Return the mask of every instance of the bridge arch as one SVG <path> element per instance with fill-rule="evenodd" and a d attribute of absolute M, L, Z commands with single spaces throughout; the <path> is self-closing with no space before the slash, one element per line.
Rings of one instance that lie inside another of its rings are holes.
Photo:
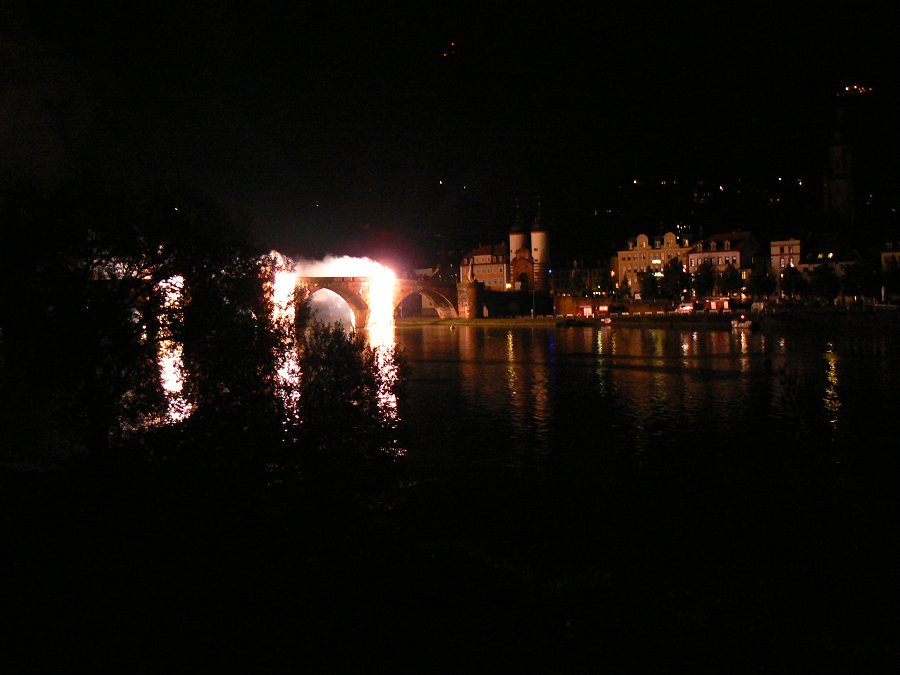
<path fill-rule="evenodd" d="M 458 314 L 455 302 L 448 298 L 442 293 L 436 289 L 420 285 L 413 287 L 399 287 L 394 299 L 394 311 L 407 298 L 411 295 L 418 294 L 430 300 L 433 304 L 440 320 L 458 318 Z"/>
<path fill-rule="evenodd" d="M 368 277 L 298 277 L 297 283 L 308 290 L 310 296 L 323 289 L 333 292 L 345 301 L 352 311 L 356 328 L 367 328 L 371 312 L 369 302 L 370 282 Z M 401 302 L 410 295 L 417 293 L 429 299 L 434 305 L 440 319 L 451 319 L 458 318 L 456 303 L 456 287 L 452 284 L 440 284 L 425 280 L 407 280 L 399 279 L 394 282 L 391 301 L 395 312 Z"/>
<path fill-rule="evenodd" d="M 348 329 L 352 329 L 356 324 L 356 314 L 346 300 L 329 288 L 320 288 L 307 296 L 310 304 L 310 315 L 312 320 L 329 323 L 340 322 Z"/>
<path fill-rule="evenodd" d="M 325 290 L 330 291 L 338 296 L 347 303 L 353 315 L 354 321 L 354 328 L 359 329 L 365 328 L 368 322 L 370 312 L 370 308 L 361 295 L 345 285 L 338 283 L 333 284 L 325 283 L 309 283 L 307 285 L 311 296 L 320 291 Z"/>

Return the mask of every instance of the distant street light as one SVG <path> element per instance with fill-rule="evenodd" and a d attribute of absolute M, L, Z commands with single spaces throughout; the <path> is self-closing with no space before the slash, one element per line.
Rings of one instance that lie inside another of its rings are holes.
<path fill-rule="evenodd" d="M 532 299 L 531 318 L 534 319 L 535 317 L 535 286 L 532 280 Z"/>

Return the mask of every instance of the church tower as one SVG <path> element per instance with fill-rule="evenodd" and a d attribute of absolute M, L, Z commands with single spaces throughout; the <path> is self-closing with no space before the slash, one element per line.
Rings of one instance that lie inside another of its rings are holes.
<path fill-rule="evenodd" d="M 837 109 L 837 127 L 831 144 L 828 149 L 828 160 L 825 174 L 824 195 L 826 216 L 845 227 L 854 224 L 854 197 L 852 147 L 846 136 L 845 125 L 846 119 L 846 108 L 841 104 Z"/>

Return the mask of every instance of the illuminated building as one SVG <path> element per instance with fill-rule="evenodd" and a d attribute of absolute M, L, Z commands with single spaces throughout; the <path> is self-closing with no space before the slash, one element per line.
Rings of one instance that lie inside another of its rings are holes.
<path fill-rule="evenodd" d="M 616 262 L 618 280 L 617 287 L 623 290 L 629 290 L 633 293 L 640 293 L 639 275 L 644 272 L 653 272 L 661 275 L 666 264 L 673 258 L 678 258 L 686 263 L 686 256 L 691 249 L 688 240 L 680 238 L 672 232 L 667 232 L 661 236 L 652 240 L 645 234 L 640 234 L 633 240 L 629 240 L 626 249 L 618 251 Z"/>
<path fill-rule="evenodd" d="M 506 286 L 509 278 L 509 256 L 506 242 L 492 245 L 482 245 L 465 253 L 460 263 L 460 279 L 469 279 L 470 273 L 476 281 L 483 282 L 487 290 L 503 291 L 507 290 Z"/>
<path fill-rule="evenodd" d="M 720 274 L 726 270 L 729 265 L 739 271 L 743 283 L 747 282 L 758 245 L 756 239 L 750 231 L 731 231 L 733 232 L 715 234 L 698 243 L 688 254 L 688 272 L 692 275 L 696 274 L 700 267 L 708 263 Z"/>
<path fill-rule="evenodd" d="M 789 237 L 780 239 L 772 239 L 770 242 L 770 249 L 771 267 L 776 277 L 788 267 L 797 267 L 801 261 L 802 241 L 798 238 Z"/>
<path fill-rule="evenodd" d="M 508 241 L 490 245 L 482 245 L 465 253 L 460 262 L 460 279 L 466 279 L 471 273 L 477 281 L 484 283 L 486 290 L 503 291 L 532 291 L 545 294 L 550 290 L 550 277 L 549 238 L 546 226 L 542 218 L 540 203 L 529 232 L 525 228 L 517 205 L 515 222 L 510 230 Z"/>

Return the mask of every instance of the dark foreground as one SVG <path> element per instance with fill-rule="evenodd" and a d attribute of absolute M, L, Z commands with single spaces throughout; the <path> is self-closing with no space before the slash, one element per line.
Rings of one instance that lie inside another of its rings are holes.
<path fill-rule="evenodd" d="M 6 625 L 0 657 L 4 672 L 196 672 L 200 670 L 350 672 L 668 672 L 687 669 L 714 672 L 895 672 L 900 659 L 900 557 L 897 553 L 897 463 L 893 447 L 872 451 L 865 462 L 810 449 L 789 453 L 737 447 L 726 465 L 709 456 L 656 462 L 653 469 L 628 459 L 612 460 L 589 494 L 576 488 L 577 457 L 536 470 L 482 467 L 441 482 L 418 482 L 414 468 L 398 466 L 393 475 L 308 484 L 266 486 L 252 480 L 210 481 L 198 474 L 152 475 L 114 462 L 86 463 L 55 472 L 6 472 L 2 475 L 3 611 Z"/>

